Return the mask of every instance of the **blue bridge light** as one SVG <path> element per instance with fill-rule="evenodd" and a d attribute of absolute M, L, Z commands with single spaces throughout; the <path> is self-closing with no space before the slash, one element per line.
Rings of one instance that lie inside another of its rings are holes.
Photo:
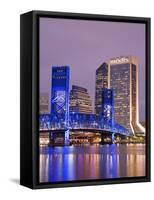
<path fill-rule="evenodd" d="M 84 129 L 88 131 L 89 130 L 94 130 L 98 131 L 98 130 L 102 131 L 106 131 L 116 133 L 123 135 L 128 136 L 129 134 L 128 130 L 122 126 L 116 123 L 115 121 L 111 127 L 111 124 L 106 125 L 106 121 L 104 124 L 104 119 L 99 116 L 97 116 L 94 114 L 89 114 L 73 113 L 69 113 L 69 122 L 66 127 L 58 121 L 52 119 L 50 114 L 41 114 L 39 118 L 40 124 L 40 130 L 59 130 L 57 129 L 64 130 L 72 130 L 79 129 L 84 130 Z"/>

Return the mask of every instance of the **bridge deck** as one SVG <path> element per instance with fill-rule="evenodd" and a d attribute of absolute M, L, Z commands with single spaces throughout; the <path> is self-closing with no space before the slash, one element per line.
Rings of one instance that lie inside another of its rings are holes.
<path fill-rule="evenodd" d="M 55 132 L 56 133 L 61 132 L 61 133 L 70 130 L 68 131 L 77 132 L 77 131 L 80 132 L 78 131 L 85 132 L 85 131 L 88 132 L 93 132 L 94 134 L 94 132 L 110 134 L 115 133 L 115 134 L 127 136 L 128 135 L 124 134 L 110 130 L 104 129 L 95 129 L 89 128 L 91 129 L 84 128 L 86 129 L 82 128 L 79 128 L 75 129 L 43 129 L 38 131 L 41 132 Z"/>

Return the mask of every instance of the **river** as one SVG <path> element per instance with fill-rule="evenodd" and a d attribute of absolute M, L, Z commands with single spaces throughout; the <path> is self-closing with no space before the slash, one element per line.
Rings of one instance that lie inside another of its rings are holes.
<path fill-rule="evenodd" d="M 100 179 L 112 178 L 127 177 L 145 176 L 145 144 L 114 144 L 110 145 L 75 146 L 55 147 L 40 147 L 40 173 L 39 178 L 41 183 L 44 182 L 70 181 L 77 180 Z"/>

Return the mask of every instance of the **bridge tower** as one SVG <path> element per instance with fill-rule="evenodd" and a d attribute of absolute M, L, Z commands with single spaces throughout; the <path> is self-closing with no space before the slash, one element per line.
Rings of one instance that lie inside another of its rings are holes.
<path fill-rule="evenodd" d="M 113 128 L 114 124 L 114 101 L 113 90 L 111 89 L 103 89 L 102 92 L 102 116 L 104 120 L 104 128 L 111 129 Z"/>
<path fill-rule="evenodd" d="M 102 91 L 102 104 L 101 117 L 102 115 L 104 129 L 112 131 L 112 130 L 114 126 L 114 101 L 113 90 L 111 89 L 103 88 Z M 113 132 L 110 136 L 103 134 L 102 135 L 102 143 L 106 137 L 109 138 L 110 138 L 110 142 L 113 143 L 114 139 L 114 134 Z"/>
<path fill-rule="evenodd" d="M 70 70 L 68 66 L 53 66 L 52 69 L 51 89 L 51 127 L 57 129 L 62 129 L 67 130 L 69 126 L 69 86 Z M 68 131 L 65 131 L 65 134 L 67 138 L 68 138 Z M 68 139 L 64 138 L 65 144 Z"/>

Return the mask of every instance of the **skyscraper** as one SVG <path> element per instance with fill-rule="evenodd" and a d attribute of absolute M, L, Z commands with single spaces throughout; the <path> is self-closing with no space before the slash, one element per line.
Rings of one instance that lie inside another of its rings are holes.
<path fill-rule="evenodd" d="M 108 74 L 108 84 L 109 88 L 113 89 L 114 93 L 114 107 L 115 121 L 126 128 L 130 133 L 131 134 L 142 133 L 146 131 L 144 129 L 139 122 L 139 118 L 138 97 L 138 63 L 136 58 L 131 56 L 126 56 L 128 57 L 121 57 L 110 59 L 109 63 Z"/>
<path fill-rule="evenodd" d="M 102 107 L 102 91 L 103 89 L 108 88 L 108 67 L 107 63 L 103 63 L 96 71 L 96 83 L 95 98 L 95 114 L 98 115 L 102 115 L 103 112 Z"/>
<path fill-rule="evenodd" d="M 72 85 L 72 90 L 70 92 L 70 112 L 82 113 L 87 114 L 91 114 L 92 112 L 92 103 L 90 97 L 86 88 L 81 87 L 74 85 Z"/>
<path fill-rule="evenodd" d="M 52 67 L 51 93 L 51 114 L 52 122 L 56 122 L 55 123 L 57 127 L 62 128 L 68 126 L 69 110 L 69 81 L 70 71 L 68 66 L 55 66 L 57 67 Z"/>

